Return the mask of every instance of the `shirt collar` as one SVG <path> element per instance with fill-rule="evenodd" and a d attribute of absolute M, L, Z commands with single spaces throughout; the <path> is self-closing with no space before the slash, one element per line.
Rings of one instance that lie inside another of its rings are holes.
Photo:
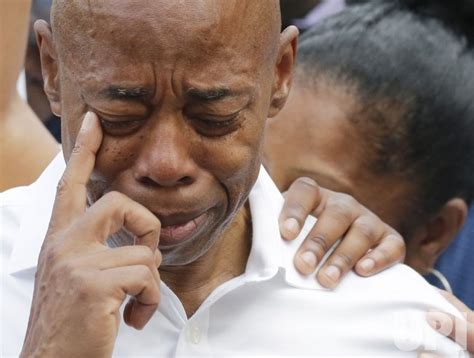
<path fill-rule="evenodd" d="M 252 222 L 252 246 L 245 273 L 246 279 L 250 281 L 259 281 L 269 279 L 277 274 L 281 269 L 287 283 L 293 286 L 304 288 L 321 288 L 312 275 L 308 276 L 300 275 L 293 266 L 293 258 L 299 246 L 315 223 L 314 217 L 308 219 L 301 233 L 296 240 L 289 242 L 282 240 L 279 231 L 278 218 L 284 202 L 282 195 L 262 165 L 257 181 L 249 194 L 249 199 Z M 47 231 L 56 193 L 56 186 L 60 179 L 65 168 L 65 162 L 61 151 L 49 165 L 36 182 L 29 187 L 29 193 L 30 197 L 21 221 L 19 233 L 10 258 L 9 267 L 9 274 L 15 274 L 23 271 L 35 269 L 42 243 Z"/>
<path fill-rule="evenodd" d="M 249 197 L 253 228 L 253 238 L 252 247 L 247 266 L 246 275 L 258 281 L 270 278 L 280 271 L 288 285 L 305 289 L 320 289 L 325 290 L 316 280 L 314 275 L 301 275 L 294 266 L 294 256 L 303 241 L 309 233 L 317 220 L 313 217 L 308 217 L 299 236 L 294 241 L 286 241 L 282 239 L 279 230 L 279 216 L 283 206 L 284 200 L 282 195 L 262 165 L 257 181 L 252 190 Z M 332 250 L 322 259 L 318 269 L 323 265 Z"/>

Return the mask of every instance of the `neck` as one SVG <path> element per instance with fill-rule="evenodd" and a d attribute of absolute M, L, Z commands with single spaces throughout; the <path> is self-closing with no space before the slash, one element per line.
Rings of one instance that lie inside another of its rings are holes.
<path fill-rule="evenodd" d="M 196 261 L 185 266 L 173 267 L 160 267 L 160 274 L 161 278 L 173 291 L 178 296 L 184 307 L 188 317 L 192 316 L 207 297 L 220 285 L 244 273 L 251 247 L 251 218 L 248 204 L 242 207 L 229 226 L 209 251 Z"/>

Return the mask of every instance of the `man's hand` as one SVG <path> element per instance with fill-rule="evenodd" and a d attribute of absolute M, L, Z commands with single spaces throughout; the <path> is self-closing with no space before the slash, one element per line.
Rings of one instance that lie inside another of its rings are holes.
<path fill-rule="evenodd" d="M 77 138 L 75 147 L 59 184 L 49 228 L 40 253 L 28 328 L 21 356 L 82 357 L 106 357 L 112 354 L 120 321 L 120 308 L 127 295 L 132 296 L 124 310 L 124 319 L 127 324 L 138 329 L 143 328 L 155 311 L 159 302 L 159 275 L 157 267 L 162 257 L 157 249 L 161 226 L 159 220 L 144 207 L 121 194 L 114 192 L 109 192 L 88 209 L 86 203 L 86 187 L 95 164 L 95 157 L 102 140 L 102 132 L 96 114 L 87 113 Z M 106 246 L 106 241 L 110 234 L 118 232 L 123 226 L 136 237 L 136 245 L 112 249 Z"/>
<path fill-rule="evenodd" d="M 295 256 L 295 267 L 303 274 L 312 274 L 325 254 L 339 239 L 344 238 L 317 274 L 317 278 L 320 284 L 328 288 L 334 288 L 346 273 L 354 267 L 357 273 L 364 276 L 372 275 L 398 262 L 403 261 L 405 254 L 405 245 L 403 239 L 397 232 L 349 195 L 338 193 L 319 187 L 315 181 L 309 178 L 299 178 L 293 183 L 285 194 L 285 203 L 279 218 L 281 236 L 287 240 L 293 240 L 298 236 L 308 215 L 313 215 L 319 219 L 308 235 Z"/>
<path fill-rule="evenodd" d="M 442 312 L 429 312 L 427 315 L 427 320 L 430 325 L 431 326 L 440 333 L 451 338 L 470 353 L 474 355 L 474 312 L 467 306 L 452 294 L 441 289 L 440 291 L 442 295 L 465 316 L 466 320 L 462 320 L 450 314 Z M 433 357 L 428 354 L 430 353 L 425 353 L 419 357 Z"/>

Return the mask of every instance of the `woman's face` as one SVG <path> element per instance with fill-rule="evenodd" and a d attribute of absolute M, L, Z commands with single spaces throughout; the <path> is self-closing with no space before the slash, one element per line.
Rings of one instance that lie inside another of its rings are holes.
<path fill-rule="evenodd" d="M 360 125 L 355 125 L 349 118 L 358 109 L 356 98 L 341 87 L 322 83 L 317 86 L 306 87 L 296 82 L 287 104 L 277 117 L 268 121 L 267 135 L 265 147 L 265 164 L 280 190 L 285 191 L 297 177 L 306 176 L 314 179 L 322 186 L 332 190 L 350 194 L 392 226 L 401 231 L 407 224 L 409 203 L 413 193 L 407 180 L 395 174 L 376 174 L 370 168 L 373 155 L 370 151 L 371 146 L 367 145 L 373 138 L 364 132 Z"/>

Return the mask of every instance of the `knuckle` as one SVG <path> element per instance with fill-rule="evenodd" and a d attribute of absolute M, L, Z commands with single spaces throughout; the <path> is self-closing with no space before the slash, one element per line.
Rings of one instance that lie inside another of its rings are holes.
<path fill-rule="evenodd" d="M 150 270 L 147 266 L 141 265 L 137 267 L 137 276 L 140 281 L 140 284 L 143 286 L 147 286 L 151 280 L 152 282 L 153 280 L 153 276 Z"/>
<path fill-rule="evenodd" d="M 70 191 L 71 185 L 69 178 L 68 179 L 67 175 L 63 175 L 59 181 L 56 188 L 57 196 L 61 196 Z"/>
<path fill-rule="evenodd" d="M 157 265 L 161 265 L 162 259 L 162 255 L 161 251 L 157 250 L 156 249 L 155 256 L 155 262 Z"/>
<path fill-rule="evenodd" d="M 68 261 L 64 261 L 62 262 L 61 262 L 56 265 L 56 269 L 55 271 L 57 275 L 62 278 L 67 278 L 68 280 L 72 280 L 72 282 L 74 282 L 78 275 L 77 274 L 75 265 L 72 262 Z"/>
<path fill-rule="evenodd" d="M 60 248 L 56 245 L 48 245 L 48 246 L 44 248 L 44 250 L 41 255 L 42 260 L 45 264 L 49 265 L 53 265 L 60 261 L 61 256 L 62 256 Z"/>
<path fill-rule="evenodd" d="M 301 204 L 302 203 L 296 202 L 291 202 L 293 203 L 287 205 L 287 213 L 288 215 L 297 219 L 301 219 L 306 217 L 306 216 L 309 211 L 310 210 Z"/>
<path fill-rule="evenodd" d="M 72 147 L 71 155 L 77 155 L 83 152 L 83 145 L 79 142 L 81 141 L 77 140 L 73 148 Z"/>
<path fill-rule="evenodd" d="M 376 251 L 377 255 L 376 256 L 376 260 L 378 264 L 384 266 L 388 264 L 391 260 L 391 256 L 389 252 L 384 248 L 377 248 Z"/>
<path fill-rule="evenodd" d="M 345 205 L 346 207 L 352 209 L 350 210 L 355 210 L 361 207 L 362 205 L 352 196 L 348 194 L 344 193 L 339 193 L 338 201 L 339 201 Z"/>
<path fill-rule="evenodd" d="M 73 288 L 74 292 L 79 298 L 81 300 L 90 297 L 95 294 L 95 287 L 93 284 L 93 280 L 88 277 L 84 273 L 79 270 L 71 271 L 69 279 L 70 283 Z"/>
<path fill-rule="evenodd" d="M 353 215 L 353 208 L 350 203 L 350 202 L 343 200 L 335 200 L 327 203 L 327 211 L 338 220 L 346 222 L 351 221 L 352 221 Z"/>
<path fill-rule="evenodd" d="M 306 243 L 307 245 L 308 246 L 316 251 L 320 251 L 320 254 L 323 254 L 328 251 L 329 247 L 329 243 L 328 243 L 326 238 L 322 235 L 315 235 L 317 236 L 312 236 L 308 238 Z"/>
<path fill-rule="evenodd" d="M 309 177 L 300 177 L 295 181 L 295 185 L 298 185 L 311 190 L 315 190 L 319 191 L 319 186 L 315 180 Z"/>
<path fill-rule="evenodd" d="M 107 193 L 103 196 L 103 198 L 104 200 L 109 201 L 112 203 L 118 203 L 123 201 L 124 199 L 124 195 L 121 193 L 117 191 L 111 191 Z"/>
<path fill-rule="evenodd" d="M 398 252 L 405 254 L 406 252 L 406 245 L 405 241 L 402 236 L 397 234 L 398 235 L 392 235 L 392 239 L 394 243 L 398 250 Z"/>
<path fill-rule="evenodd" d="M 361 237 L 363 239 L 370 243 L 374 243 L 378 238 L 378 234 L 376 228 L 376 222 L 370 217 L 366 217 L 364 218 L 360 218 L 355 221 L 353 225 L 354 229 L 356 229 L 358 233 Z"/>
<path fill-rule="evenodd" d="M 153 214 L 151 214 L 150 217 L 151 222 L 151 226 L 150 233 L 159 237 L 161 230 L 161 221 Z"/>
<path fill-rule="evenodd" d="M 87 142 L 85 142 L 79 135 L 76 139 L 76 141 L 72 150 L 71 153 L 72 156 L 76 156 L 86 154 L 94 154 L 91 149 L 87 146 Z M 83 129 L 81 129 L 80 132 L 83 133 Z"/>
<path fill-rule="evenodd" d="M 349 255 L 345 253 L 337 253 L 333 254 L 335 255 L 333 259 L 332 260 L 332 264 L 337 266 L 341 268 L 342 269 L 348 269 L 353 267 L 355 263 L 352 257 Z"/>
<path fill-rule="evenodd" d="M 94 280 L 87 276 L 86 272 L 78 267 L 74 262 L 70 261 L 64 261 L 57 265 L 54 274 L 57 283 L 62 283 L 62 286 L 67 286 L 71 292 L 75 295 L 80 299 L 84 299 L 88 297 L 95 291 L 93 285 Z"/>
<path fill-rule="evenodd" d="M 388 235 L 388 236 L 394 245 L 402 249 L 405 249 L 405 241 L 401 235 L 397 232 L 395 232 Z"/>

